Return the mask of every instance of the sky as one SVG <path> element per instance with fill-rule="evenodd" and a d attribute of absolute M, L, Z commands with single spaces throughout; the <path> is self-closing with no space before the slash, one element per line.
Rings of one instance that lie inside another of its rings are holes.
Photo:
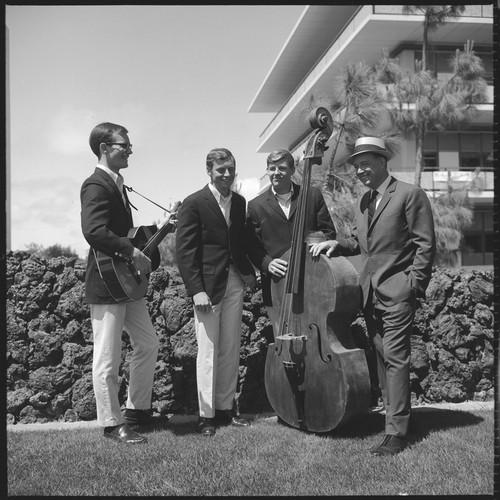
<path fill-rule="evenodd" d="M 208 151 L 216 147 L 227 147 L 236 158 L 238 181 L 248 187 L 242 193 L 249 199 L 255 195 L 256 180 L 265 174 L 267 153 L 257 153 L 259 137 L 274 115 L 267 113 L 249 113 L 248 108 L 304 10 L 305 5 L 275 6 L 225 5 L 195 6 L 5 6 L 5 20 L 8 31 L 8 113 L 10 167 L 11 250 L 25 250 L 33 243 L 46 247 L 57 244 L 70 248 L 82 257 L 86 257 L 88 246 L 80 230 L 80 186 L 94 170 L 98 160 L 88 145 L 89 133 L 96 124 L 108 121 L 127 127 L 133 148 L 128 168 L 122 172 L 128 186 L 166 208 L 208 183 L 205 162 Z M 164 219 L 164 211 L 132 192 L 129 197 L 138 210 L 134 211 L 134 226 L 147 225 Z"/>

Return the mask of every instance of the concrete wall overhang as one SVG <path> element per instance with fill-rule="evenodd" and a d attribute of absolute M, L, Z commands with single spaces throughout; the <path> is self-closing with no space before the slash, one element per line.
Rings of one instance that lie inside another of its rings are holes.
<path fill-rule="evenodd" d="M 359 6 L 308 6 L 301 17 L 250 107 L 249 112 L 263 111 L 276 113 L 276 115 L 260 136 L 257 152 L 267 152 L 277 148 L 291 147 L 301 141 L 308 128 L 308 115 L 305 111 L 313 98 L 318 105 L 325 105 L 333 99 L 339 76 L 348 63 L 360 61 L 373 65 L 380 57 L 382 47 L 390 52 L 402 44 L 421 43 L 423 28 L 423 16 L 395 14 L 375 14 L 373 5 Z M 432 37 L 441 43 L 462 45 L 466 40 L 473 40 L 477 44 L 491 45 L 493 36 L 493 19 L 486 17 L 462 17 L 457 21 L 450 21 L 433 33 Z M 481 110 L 486 123 L 491 123 L 494 105 L 483 105 L 488 108 Z M 327 32 L 331 44 L 324 50 L 328 43 Z M 324 51 L 317 59 L 318 53 Z"/>

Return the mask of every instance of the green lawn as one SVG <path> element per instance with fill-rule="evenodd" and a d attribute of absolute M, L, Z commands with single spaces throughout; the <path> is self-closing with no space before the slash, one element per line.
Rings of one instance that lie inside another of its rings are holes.
<path fill-rule="evenodd" d="M 414 431 L 411 437 L 412 447 L 393 457 L 374 457 L 367 450 L 383 438 L 383 415 L 374 413 L 324 435 L 309 434 L 277 423 L 276 418 L 257 418 L 250 428 L 221 427 L 213 438 L 202 437 L 192 431 L 196 417 L 180 419 L 175 417 L 165 425 L 152 426 L 144 432 L 150 438 L 147 445 L 126 446 L 104 439 L 99 428 L 87 428 L 75 430 L 45 430 L 26 432 L 7 431 L 8 475 L 8 496 L 180 496 L 335 495 L 493 495 L 494 431 L 494 414 L 493 410 L 467 411 L 416 407 L 414 411 Z"/>

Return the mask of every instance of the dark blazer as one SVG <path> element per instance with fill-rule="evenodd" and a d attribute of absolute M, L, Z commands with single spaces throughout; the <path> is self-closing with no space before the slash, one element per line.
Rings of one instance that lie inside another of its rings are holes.
<path fill-rule="evenodd" d="M 425 291 L 430 280 L 436 248 L 433 217 L 428 197 L 421 188 L 395 179 L 391 177 L 390 183 L 378 205 L 371 223 L 368 228 L 368 206 L 370 191 L 366 192 L 360 199 L 355 210 L 356 225 L 349 239 L 339 240 L 338 250 L 343 255 L 361 254 L 360 282 L 363 294 L 363 307 L 367 305 L 371 282 L 376 297 L 382 306 L 389 307 L 405 300 L 414 292 L 417 297 L 425 297 Z"/>
<path fill-rule="evenodd" d="M 247 228 L 248 254 L 252 263 L 261 271 L 262 289 L 264 305 L 272 306 L 271 293 L 271 276 L 267 274 L 268 265 L 273 259 L 282 257 L 285 252 L 289 250 L 291 246 L 293 227 L 300 189 L 299 185 L 293 183 L 293 192 L 290 210 L 290 218 L 286 217 L 274 195 L 271 187 L 248 203 L 247 216 Z M 327 239 L 336 239 L 336 231 L 321 192 L 318 188 L 310 186 L 309 197 L 307 205 L 306 224 L 306 231 L 322 231 Z"/>
<path fill-rule="evenodd" d="M 213 304 L 219 303 L 224 295 L 228 278 L 230 261 L 233 262 L 244 282 L 251 287 L 255 286 L 255 272 L 246 254 L 245 243 L 245 199 L 240 195 L 233 192 L 231 204 L 229 229 L 222 211 L 207 184 L 204 188 L 188 196 L 183 202 L 178 213 L 178 220 L 176 232 L 176 260 L 182 278 L 190 296 L 202 291 L 206 292 Z"/>
<path fill-rule="evenodd" d="M 85 180 L 81 188 L 80 196 L 81 202 L 81 224 L 83 235 L 91 247 L 111 257 L 122 254 L 130 258 L 134 248 L 127 236 L 129 229 L 133 227 L 132 215 L 124 203 L 118 187 L 111 177 L 103 170 L 96 168 L 93 174 Z M 85 280 L 85 302 L 90 303 L 116 303 L 109 293 L 104 282 L 99 274 L 92 249 L 89 250 Z"/>

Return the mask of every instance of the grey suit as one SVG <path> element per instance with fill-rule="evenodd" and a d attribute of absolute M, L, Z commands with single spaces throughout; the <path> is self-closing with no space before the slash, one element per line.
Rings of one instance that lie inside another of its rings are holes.
<path fill-rule="evenodd" d="M 430 203 L 424 191 L 418 187 L 397 180 L 392 177 L 369 225 L 368 220 L 368 209 L 369 191 L 361 197 L 355 210 L 356 226 L 348 239 L 339 239 L 338 251 L 343 255 L 361 254 L 360 283 L 362 291 L 364 314 L 369 332 L 377 350 L 378 374 L 386 411 L 386 434 L 405 438 L 408 432 L 411 408 L 410 401 L 409 367 L 410 363 L 410 339 L 416 307 L 416 297 L 425 298 L 425 290 L 430 280 L 436 245 L 433 218 Z"/>

